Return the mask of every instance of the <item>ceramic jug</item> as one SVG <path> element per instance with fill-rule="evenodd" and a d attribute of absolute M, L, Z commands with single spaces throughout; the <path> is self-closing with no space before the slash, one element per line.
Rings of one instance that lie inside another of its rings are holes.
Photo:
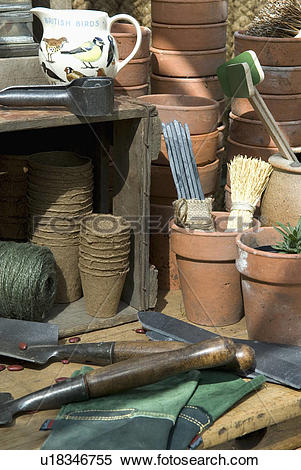
<path fill-rule="evenodd" d="M 37 16 L 43 25 L 43 34 L 39 49 L 39 58 L 41 66 L 48 80 L 52 84 L 68 83 L 77 78 L 84 77 L 106 76 L 114 78 L 117 74 L 135 55 L 141 44 L 141 29 L 138 22 L 128 14 L 119 14 L 110 18 L 106 12 L 90 10 L 60 10 L 39 7 L 30 9 Z M 114 38 L 110 33 L 112 25 L 119 20 L 126 20 L 135 26 L 137 33 L 136 43 L 131 53 L 124 60 L 119 61 L 117 45 Z"/>

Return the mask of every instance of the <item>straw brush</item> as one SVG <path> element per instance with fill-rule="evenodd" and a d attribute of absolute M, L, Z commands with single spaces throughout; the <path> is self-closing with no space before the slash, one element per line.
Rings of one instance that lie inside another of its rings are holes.
<path fill-rule="evenodd" d="M 246 34 L 259 37 L 276 37 L 280 38 L 291 37 L 301 37 L 301 6 L 299 0 L 268 0 L 262 9 L 260 9 L 255 17 L 246 30 Z"/>
<path fill-rule="evenodd" d="M 252 226 L 254 212 L 263 192 L 265 189 L 272 171 L 272 166 L 268 163 L 256 158 L 250 158 L 246 156 L 238 155 L 228 164 L 231 186 L 231 195 L 232 203 L 230 215 L 228 220 L 227 231 L 240 231 L 248 229 Z"/>

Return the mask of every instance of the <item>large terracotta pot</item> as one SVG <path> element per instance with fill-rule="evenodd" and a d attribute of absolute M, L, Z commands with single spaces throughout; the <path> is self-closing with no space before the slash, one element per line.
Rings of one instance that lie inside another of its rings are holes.
<path fill-rule="evenodd" d="M 152 45 L 154 48 L 167 50 L 180 51 L 196 51 L 205 50 L 203 51 L 218 49 L 226 46 L 226 32 L 227 22 L 203 25 L 192 25 L 188 24 L 174 25 L 158 23 L 152 22 Z"/>
<path fill-rule="evenodd" d="M 256 233 L 244 233 L 239 235 L 237 239 L 239 254 L 236 264 L 238 270 L 241 274 L 244 306 L 248 334 L 249 338 L 266 342 L 301 345 L 301 255 L 294 254 L 274 253 L 258 250 L 259 246 L 271 245 L 281 239 L 281 235 L 272 227 L 264 227 Z"/>
<path fill-rule="evenodd" d="M 234 33 L 235 51 L 235 56 L 243 52 L 243 51 L 252 50 L 256 53 L 260 61 L 261 65 L 290 67 L 301 66 L 301 53 L 300 55 L 301 38 L 291 38 L 257 37 L 244 34 L 244 31 L 238 31 Z"/>
<path fill-rule="evenodd" d="M 213 212 L 217 232 L 203 232 L 199 230 L 190 230 L 179 227 L 173 223 L 171 227 L 171 239 L 172 249 L 176 254 L 182 292 L 185 309 L 188 320 L 201 325 L 214 327 L 232 324 L 237 322 L 242 318 L 243 310 L 240 280 L 240 276 L 235 266 L 235 260 L 237 256 L 236 238 L 237 233 L 224 231 L 227 225 L 228 213 L 224 212 Z"/>
<path fill-rule="evenodd" d="M 265 66 L 263 67 L 265 79 L 257 86 L 257 90 L 262 94 L 271 95 L 276 94 L 274 95 L 301 94 L 301 66 L 291 67 L 271 67 Z"/>
<path fill-rule="evenodd" d="M 225 98 L 217 76 L 190 78 L 169 77 L 152 74 L 151 77 L 151 88 L 152 94 L 164 94 L 168 93 L 190 95 L 198 95 L 216 100 L 221 100 Z"/>
<path fill-rule="evenodd" d="M 202 134 L 212 132 L 216 129 L 219 122 L 219 103 L 211 99 L 198 96 L 163 94 L 159 94 L 155 95 L 142 96 L 138 100 L 144 103 L 149 103 L 154 104 L 157 108 L 161 122 L 170 122 L 176 120 L 184 124 L 185 123 L 189 126 L 190 134 Z"/>
<path fill-rule="evenodd" d="M 227 160 L 229 161 L 235 156 L 240 154 L 241 155 L 251 157 L 255 157 L 260 158 L 265 161 L 269 161 L 267 159 L 279 150 L 277 148 L 269 147 L 264 147 L 248 145 L 245 145 L 235 141 L 228 137 L 227 140 Z"/>
<path fill-rule="evenodd" d="M 119 56 L 119 59 L 125 59 L 130 53 L 133 49 L 136 41 L 136 34 L 134 26 L 130 24 L 124 23 L 113 23 L 111 31 L 113 36 L 117 44 Z M 141 26 L 142 39 L 140 47 L 134 57 L 134 59 L 145 58 L 149 56 L 150 48 L 150 44 L 151 32 L 149 28 Z"/>
<path fill-rule="evenodd" d="M 118 87 L 118 86 L 125 87 L 137 86 L 147 84 L 149 79 L 150 63 L 150 57 L 145 57 L 147 58 L 135 59 L 131 60 L 118 74 L 114 81 L 114 85 Z"/>
<path fill-rule="evenodd" d="M 170 222 L 174 216 L 174 210 L 172 205 L 167 205 L 151 204 L 150 208 L 152 224 L 156 229 L 151 230 L 150 241 L 150 263 L 156 267 L 158 271 L 158 288 L 164 290 L 176 290 L 180 289 L 179 276 L 177 266 L 175 253 L 171 249 L 169 229 Z"/>
<path fill-rule="evenodd" d="M 192 135 L 191 138 L 192 146 L 194 155 L 197 165 L 202 166 L 206 165 L 216 160 L 216 155 L 219 135 L 219 131 L 217 130 L 211 133 L 196 135 Z M 168 154 L 165 142 L 163 135 L 161 137 L 161 151 L 159 152 L 158 159 L 153 162 L 156 164 L 169 166 Z"/>
<path fill-rule="evenodd" d="M 262 97 L 273 116 L 275 121 L 279 122 L 284 121 L 297 121 L 301 120 L 301 94 L 290 95 L 288 94 L 286 95 L 262 95 Z M 254 110 L 251 104 L 248 99 L 244 98 L 237 98 L 232 101 L 232 112 L 236 115 L 245 117 L 245 118 L 258 120 L 258 114 Z"/>
<path fill-rule="evenodd" d="M 301 214 L 301 167 L 294 167 L 290 166 L 290 162 L 279 155 L 274 155 L 268 159 L 273 167 L 273 171 L 263 197 L 261 205 L 261 209 L 262 225 L 270 226 L 280 222 L 286 224 L 289 222 L 292 226 L 296 225 Z"/>
<path fill-rule="evenodd" d="M 169 166 L 157 165 L 153 164 L 151 170 L 151 203 L 156 204 L 171 205 L 174 200 L 178 199 L 171 170 Z M 203 191 L 206 196 L 213 195 L 216 189 L 218 172 L 219 166 L 219 161 L 217 158 L 215 161 L 207 165 L 198 168 L 199 175 Z"/>
<path fill-rule="evenodd" d="M 230 116 L 229 135 L 231 139 L 242 144 L 264 147 L 276 147 L 274 142 L 265 129 L 261 121 L 237 116 L 231 112 Z M 291 146 L 296 147 L 301 145 L 301 120 L 299 121 L 291 121 L 278 123 L 280 130 L 281 130 Z"/>
<path fill-rule="evenodd" d="M 171 77 L 203 77 L 215 75 L 217 67 L 223 64 L 226 60 L 226 46 L 215 50 L 199 51 L 172 51 L 151 47 L 151 66 L 153 74 Z"/>
<path fill-rule="evenodd" d="M 225 22 L 227 18 L 227 0 L 151 0 L 152 21 L 159 23 L 182 24 L 186 25 L 191 24 L 208 24 Z"/>

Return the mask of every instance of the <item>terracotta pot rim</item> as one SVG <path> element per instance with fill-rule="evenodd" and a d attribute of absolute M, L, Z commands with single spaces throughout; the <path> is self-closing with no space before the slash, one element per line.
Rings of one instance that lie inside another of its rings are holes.
<path fill-rule="evenodd" d="M 114 23 L 114 25 L 112 29 L 114 29 L 114 26 L 117 26 L 128 27 L 133 30 L 133 32 L 127 31 L 119 32 L 111 31 L 111 34 L 115 37 L 135 37 L 136 35 L 136 31 L 134 25 L 127 23 Z M 148 27 L 140 25 L 142 35 L 147 35 L 152 31 Z"/>
<path fill-rule="evenodd" d="M 268 161 L 273 167 L 290 173 L 301 174 L 301 166 L 299 167 L 294 167 L 290 166 L 290 162 L 282 157 L 280 153 L 271 156 Z"/>
<path fill-rule="evenodd" d="M 271 150 L 269 151 L 275 150 L 275 154 L 277 153 L 278 149 L 279 148 L 273 147 L 265 147 L 255 146 L 247 144 L 243 144 L 239 142 L 235 141 L 228 136 L 227 139 L 230 144 L 232 144 L 247 148 L 254 149 L 255 152 L 258 149 L 260 151 L 264 149 Z M 292 147 L 292 149 L 294 152 L 295 153 L 300 153 L 301 151 L 301 146 L 299 147 Z M 254 159 L 256 156 L 257 155 L 254 155 Z"/>
<path fill-rule="evenodd" d="M 248 253 L 253 255 L 267 258 L 282 259 L 300 259 L 301 261 L 301 254 L 294 254 L 278 253 L 264 252 L 266 251 L 257 250 L 256 248 L 252 248 L 247 245 L 241 241 L 242 235 L 243 237 L 246 233 L 247 232 L 243 232 L 239 234 L 238 233 L 236 240 L 236 241 L 238 248 Z M 262 227 L 260 228 L 259 228 L 258 232 L 264 231 L 273 232 L 275 231 L 274 227 Z"/>
<path fill-rule="evenodd" d="M 166 55 L 195 56 L 202 55 L 219 54 L 222 52 L 226 52 L 226 47 L 216 49 L 199 51 L 181 51 L 175 50 L 177 51 L 171 50 L 159 49 L 152 46 L 151 48 L 150 46 L 150 51 L 154 53 Z M 183 77 L 178 77 L 181 78 L 185 78 Z"/>
<path fill-rule="evenodd" d="M 249 39 L 253 41 L 261 42 L 271 42 L 275 44 L 278 43 L 296 42 L 301 42 L 301 38 L 297 38 L 293 37 L 289 38 L 284 38 L 266 37 L 262 37 L 249 35 L 245 34 L 245 31 L 241 30 L 234 32 L 234 37 L 236 37 L 242 39 Z"/>
<path fill-rule="evenodd" d="M 203 29 L 210 29 L 218 27 L 226 27 L 227 25 L 227 21 L 224 22 L 207 24 L 198 24 L 200 25 L 192 24 L 187 25 L 179 24 L 172 24 L 160 23 L 152 22 L 152 27 L 158 27 L 164 29 L 183 29 L 187 30 L 196 29 L 198 30 Z"/>
<path fill-rule="evenodd" d="M 137 90 L 141 89 L 148 87 L 148 83 L 146 83 L 141 85 L 135 86 L 115 86 L 114 84 L 114 89 L 118 91 L 119 90 L 129 90 L 129 91 L 133 90 Z M 144 96 L 146 95 L 142 95 L 140 96 Z"/>
<path fill-rule="evenodd" d="M 219 163 L 219 158 L 216 158 L 214 161 L 209 163 L 205 165 L 197 165 L 198 169 L 205 170 L 215 169 L 216 165 L 217 167 Z M 168 165 L 155 164 L 155 160 L 152 164 L 153 167 L 158 168 L 162 168 L 162 171 L 170 171 L 170 166 Z"/>
<path fill-rule="evenodd" d="M 190 105 L 178 104 L 172 105 L 153 103 L 150 100 L 149 103 L 155 105 L 158 109 L 171 110 L 177 109 L 183 111 L 187 110 L 192 111 L 198 110 L 213 109 L 219 109 L 219 103 L 215 100 L 208 98 L 200 96 L 192 95 L 168 94 L 152 94 L 150 95 L 145 95 L 138 98 L 143 98 L 156 97 L 164 99 L 164 98 L 175 97 L 180 97 L 184 100 L 188 100 L 188 103 L 194 101 L 199 104 Z"/>
<path fill-rule="evenodd" d="M 260 120 L 250 119 L 243 117 L 243 114 L 242 116 L 238 116 L 231 111 L 230 110 L 229 117 L 232 119 L 236 121 L 241 121 L 245 123 L 253 124 L 258 125 L 262 125 L 262 123 Z M 301 120 L 296 120 L 298 121 L 284 121 L 278 122 L 278 125 L 284 126 L 297 125 L 301 126 Z"/>
<path fill-rule="evenodd" d="M 189 82 L 214 82 L 218 82 L 219 81 L 217 77 L 217 76 L 199 77 L 180 77 L 164 76 L 152 73 L 150 77 L 160 81 L 168 81 L 172 79 L 173 81 L 180 82 L 187 82 L 189 79 Z"/>
<path fill-rule="evenodd" d="M 151 59 L 150 54 L 149 56 L 135 59 L 130 60 L 128 64 L 127 63 L 127 68 L 131 65 L 141 64 L 145 63 L 150 62 Z"/>
<path fill-rule="evenodd" d="M 299 66 L 274 66 L 264 65 L 261 67 L 265 70 L 269 71 L 273 71 L 276 73 L 287 72 L 300 71 L 301 73 L 301 65 Z"/>
<path fill-rule="evenodd" d="M 200 230 L 196 229 L 192 229 L 181 227 L 180 227 L 174 223 L 174 219 L 173 219 L 170 224 L 171 230 L 173 230 L 182 234 L 187 235 L 192 235 L 205 237 L 209 238 L 211 237 L 215 238 L 222 237 L 232 238 L 236 238 L 239 233 L 240 232 L 204 232 Z M 212 211 L 213 216 L 227 217 L 231 216 L 229 212 L 217 211 Z M 254 220 L 255 224 L 254 225 L 254 229 L 255 227 L 257 231 L 259 227 L 259 223 L 256 218 Z M 246 233 L 246 231 L 245 231 L 241 233 Z"/>

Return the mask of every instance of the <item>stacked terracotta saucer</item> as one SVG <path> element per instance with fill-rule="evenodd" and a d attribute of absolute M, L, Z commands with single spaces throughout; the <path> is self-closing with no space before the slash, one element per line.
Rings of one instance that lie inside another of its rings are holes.
<path fill-rule="evenodd" d="M 27 237 L 27 203 L 26 199 L 27 183 L 27 157 L 23 155 L 6 155 L 0 155 L 0 237 L 3 240 L 8 240 L 25 241 Z"/>
<path fill-rule="evenodd" d="M 141 26 L 142 40 L 141 45 L 135 56 L 128 63 L 117 75 L 114 81 L 114 90 L 116 95 L 126 95 L 134 98 L 143 95 L 148 94 L 149 90 L 150 68 L 150 42 L 151 32 L 149 28 Z M 117 22 L 112 25 L 112 34 L 116 41 L 120 60 L 126 59 L 133 49 L 136 41 L 136 28 L 131 24 L 119 23 Z"/>
<path fill-rule="evenodd" d="M 57 152 L 47 152 L 31 155 L 29 162 L 28 187 L 28 207 L 30 219 L 29 230 L 29 238 L 32 243 L 48 246 L 53 253 L 57 264 L 57 275 L 58 279 L 56 303 L 68 303 L 79 299 L 82 295 L 80 276 L 78 267 L 80 234 L 80 222 L 83 217 L 93 212 L 93 169 L 91 160 L 71 152 L 55 151 Z"/>
<path fill-rule="evenodd" d="M 130 224 L 126 222 L 123 218 L 107 214 L 93 214 L 83 218 L 81 223 L 79 267 L 87 312 L 93 317 L 106 318 L 112 317 L 117 314 L 119 304 L 126 276 L 129 269 L 130 237 Z"/>

